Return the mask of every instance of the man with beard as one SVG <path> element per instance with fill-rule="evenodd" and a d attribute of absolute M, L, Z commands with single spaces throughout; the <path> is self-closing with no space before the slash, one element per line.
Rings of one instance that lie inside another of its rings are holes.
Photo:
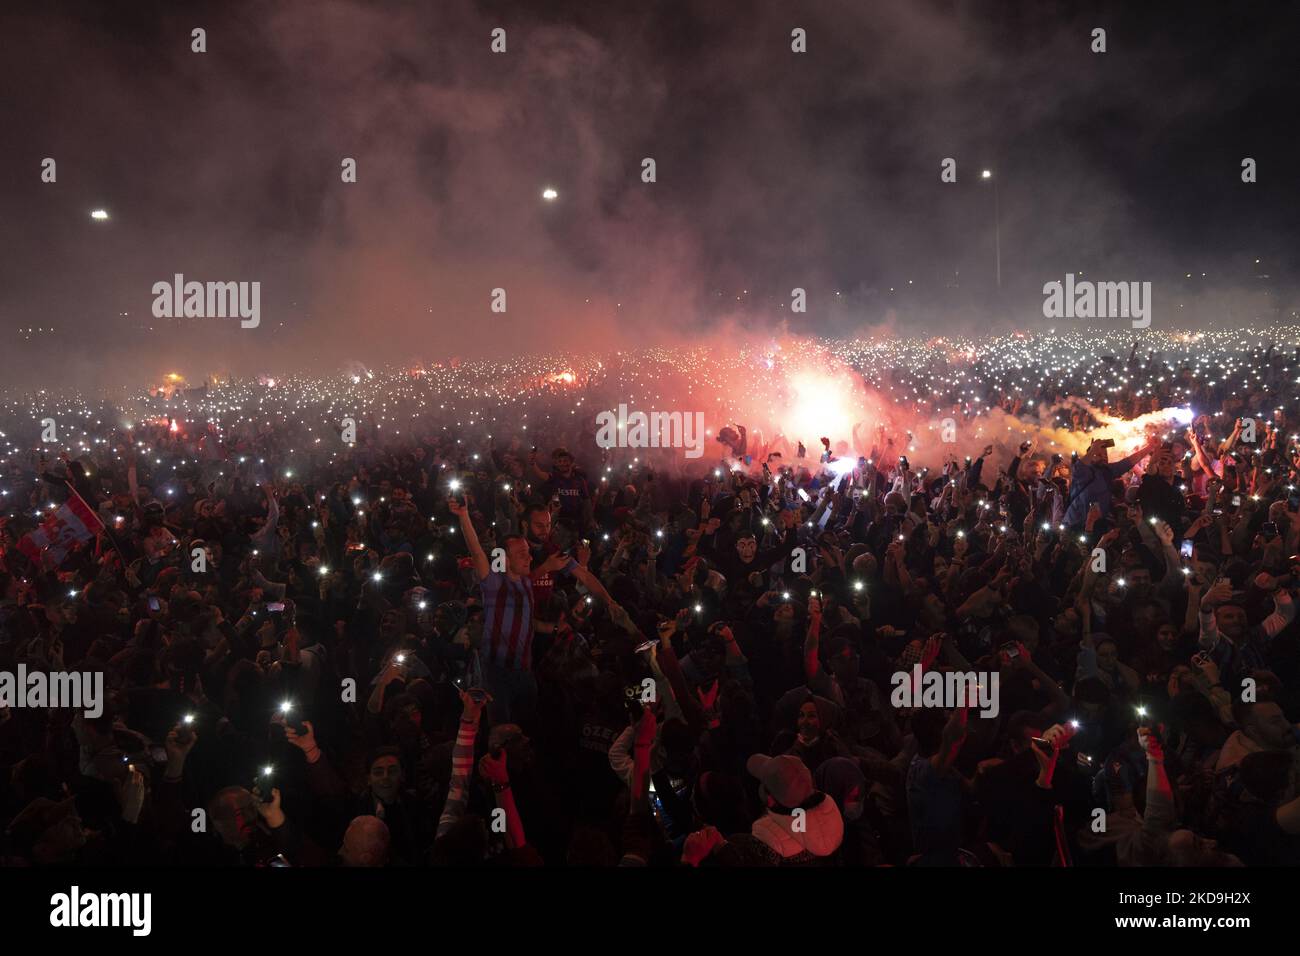
<path fill-rule="evenodd" d="M 1109 530 L 1112 505 L 1112 483 L 1131 469 L 1159 447 L 1160 440 L 1154 437 L 1148 444 L 1130 456 L 1114 463 L 1108 462 L 1109 448 L 1114 445 L 1099 439 L 1092 442 L 1084 456 L 1075 460 L 1072 468 L 1069 495 L 1065 518 L 1065 523 L 1074 533 L 1083 528 L 1089 510 L 1095 503 L 1101 512 L 1101 521 L 1096 530 Z"/>
<path fill-rule="evenodd" d="M 1220 773 L 1231 770 L 1241 763 L 1246 755 L 1260 751 L 1283 752 L 1291 754 L 1293 759 L 1300 758 L 1295 729 L 1280 706 L 1275 702 L 1262 700 L 1255 702 L 1236 702 L 1233 706 L 1233 718 L 1239 729 L 1230 735 L 1222 748 L 1215 770 Z M 1292 778 L 1300 778 L 1300 773 L 1293 771 Z"/>
<path fill-rule="evenodd" d="M 1234 799 L 1221 807 L 1219 816 L 1215 823 L 1222 844 L 1249 865 L 1275 866 L 1300 864 L 1300 797 L 1296 796 L 1292 778 L 1294 765 L 1290 752 L 1264 750 L 1248 754 L 1241 760 L 1238 785 L 1234 789 Z"/>
<path fill-rule="evenodd" d="M 329 861 L 327 855 L 288 820 L 281 807 L 281 795 L 278 788 L 273 790 L 270 801 L 264 801 L 243 787 L 231 786 L 219 791 L 209 803 L 208 813 L 213 829 L 220 841 L 219 862 L 229 865 L 267 866 L 277 855 L 283 855 L 294 866 L 323 866 Z"/>
<path fill-rule="evenodd" d="M 1290 624 L 1296 616 L 1295 602 L 1289 590 L 1279 587 L 1274 595 L 1274 611 L 1257 626 L 1249 626 L 1246 611 L 1234 601 L 1232 584 L 1226 579 L 1221 579 L 1205 593 L 1200 604 L 1200 647 L 1218 667 L 1224 687 L 1240 687 L 1242 678 L 1249 676 L 1252 671 L 1266 669 L 1265 645 Z"/>
<path fill-rule="evenodd" d="M 543 483 L 541 492 L 548 499 L 553 496 L 558 498 L 560 521 L 576 532 L 588 524 L 592 496 L 586 476 L 579 470 L 575 468 L 573 456 L 564 448 L 557 448 L 552 452 L 553 472 L 544 472 L 538 464 L 535 450 L 529 457 L 529 463 L 534 473 Z"/>
<path fill-rule="evenodd" d="M 561 551 L 552 534 L 552 516 L 548 507 L 534 504 L 525 511 L 523 528 L 533 567 L 531 579 L 536 606 L 539 610 L 549 607 L 555 588 L 555 575 L 561 573 L 571 575 L 577 578 L 587 590 L 609 604 L 615 603 L 598 578 L 587 570 L 586 562 L 591 550 L 583 544 L 573 549 L 577 556 L 577 560 Z"/>
<path fill-rule="evenodd" d="M 1228 867 L 1243 865 L 1237 857 L 1219 850 L 1215 841 L 1186 828 L 1176 828 L 1178 816 L 1171 784 L 1165 769 L 1165 754 L 1162 742 L 1150 727 L 1138 727 L 1138 740 L 1146 756 L 1146 798 L 1143 812 L 1139 814 L 1129 794 L 1123 794 L 1107 817 L 1107 827 L 1103 834 L 1094 834 L 1090 826 L 1080 830 L 1080 843 L 1086 848 L 1113 846 L 1118 866 L 1147 866 Z"/>
<path fill-rule="evenodd" d="M 535 639 L 534 653 L 539 661 L 544 658 L 551 645 L 555 622 L 548 620 L 556 587 L 555 577 L 559 574 L 572 575 L 592 594 L 600 598 L 611 609 L 618 607 L 599 579 L 586 568 L 591 551 L 584 542 L 571 550 L 577 559 L 561 551 L 552 534 L 552 516 L 549 508 L 536 504 L 525 511 L 523 528 L 532 563 L 531 581 L 536 611 L 545 622 L 538 632 L 542 639 Z"/>

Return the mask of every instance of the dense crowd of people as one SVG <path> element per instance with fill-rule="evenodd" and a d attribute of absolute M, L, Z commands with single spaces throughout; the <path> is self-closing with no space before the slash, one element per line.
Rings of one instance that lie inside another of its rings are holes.
<path fill-rule="evenodd" d="M 1107 359 L 1105 398 L 1053 416 L 1043 410 L 1096 387 L 1044 362 L 950 376 L 960 396 L 933 385 L 928 413 L 951 410 L 963 430 L 995 409 L 1026 424 L 1080 435 L 1075 455 L 1034 440 L 909 460 L 909 437 L 884 425 L 759 445 L 743 421 L 718 430 L 711 459 L 694 470 L 592 442 L 589 421 L 557 416 L 527 428 L 422 410 L 393 425 L 362 416 L 353 443 L 326 429 L 305 438 L 303 413 L 231 426 L 212 405 L 207 420 L 86 418 L 78 445 L 11 449 L 0 482 L 9 514 L 0 533 L 0 672 L 98 672 L 107 690 L 103 712 L 11 705 L 0 709 L 0 858 L 6 865 L 157 864 L 282 866 L 1256 865 L 1300 863 L 1300 623 L 1300 459 L 1296 357 L 1271 348 L 1216 355 L 1220 376 L 1150 354 Z M 75 496 L 97 514 L 104 528 L 57 560 L 21 545 L 24 534 Z M 1131 419 L 1175 404 L 1193 410 L 1185 421 L 1155 421 L 1133 448 L 1087 437 L 1102 415 Z M 897 693 L 931 673 L 973 676 L 997 707 L 979 710 L 971 683 L 955 697 Z M 321 421 L 337 421 L 333 400 L 321 396 Z M 915 389 L 917 365 L 891 379 Z"/>

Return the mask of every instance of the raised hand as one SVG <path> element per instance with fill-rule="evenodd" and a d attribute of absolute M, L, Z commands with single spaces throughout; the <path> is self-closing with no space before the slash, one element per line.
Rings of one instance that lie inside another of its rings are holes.
<path fill-rule="evenodd" d="M 476 699 L 476 695 L 471 695 L 468 691 L 460 690 L 459 694 L 461 698 L 463 709 L 462 720 L 477 721 L 486 705 L 494 699 L 486 690 L 481 691 L 483 699 Z"/>
<path fill-rule="evenodd" d="M 634 733 L 634 748 L 649 748 L 654 744 L 657 728 L 657 718 L 652 707 L 647 706 L 643 709 Z"/>
<path fill-rule="evenodd" d="M 178 723 L 168 733 L 164 742 L 164 749 L 167 755 L 169 763 L 183 764 L 185 760 L 197 741 L 199 735 L 191 728 Z"/>
<path fill-rule="evenodd" d="M 543 575 L 560 570 L 567 564 L 568 559 L 564 554 L 556 553 L 549 556 L 539 565 L 534 570 L 535 574 Z"/>
<path fill-rule="evenodd" d="M 502 786 L 509 783 L 509 779 L 507 767 L 507 754 L 504 748 L 495 754 L 488 752 L 480 760 L 478 765 L 481 776 L 491 784 Z"/>
<path fill-rule="evenodd" d="M 1218 666 L 1211 658 L 1199 655 L 1193 656 L 1192 661 L 1193 666 L 1200 670 L 1201 674 L 1208 680 L 1211 685 L 1217 685 L 1220 680 L 1220 672 Z"/>
<path fill-rule="evenodd" d="M 301 733 L 296 732 L 292 726 L 285 724 L 285 736 L 289 743 L 308 754 L 317 749 L 318 746 L 314 736 L 314 725 L 309 721 L 302 721 L 305 730 Z"/>
<path fill-rule="evenodd" d="M 143 774 L 132 764 L 128 769 L 127 776 L 120 783 L 117 790 L 122 819 L 133 824 L 137 822 L 141 813 L 146 793 L 145 779 Z"/>
<path fill-rule="evenodd" d="M 1039 768 L 1038 785 L 1044 788 L 1050 787 L 1052 777 L 1061 751 L 1062 735 L 1053 736 L 1046 745 L 1031 740 L 1030 748 L 1036 759 Z"/>
<path fill-rule="evenodd" d="M 1141 725 L 1137 730 L 1138 740 L 1149 760 L 1159 763 L 1163 762 L 1164 756 L 1163 747 L 1157 734 L 1153 733 L 1151 728 Z"/>
<path fill-rule="evenodd" d="M 1201 610 L 1209 610 L 1230 600 L 1232 593 L 1232 587 L 1229 581 L 1221 578 L 1205 593 L 1201 600 Z"/>
<path fill-rule="evenodd" d="M 927 639 L 923 648 L 921 659 L 922 670 L 928 670 L 938 658 L 943 646 L 943 639 L 945 635 L 937 633 L 932 635 Z"/>
<path fill-rule="evenodd" d="M 282 794 L 278 788 L 271 788 L 271 801 L 253 800 L 257 812 L 266 822 L 271 829 L 277 829 L 285 823 L 286 818 L 281 805 Z"/>
<path fill-rule="evenodd" d="M 683 847 L 681 859 L 683 863 L 692 866 L 697 866 L 718 848 L 727 842 L 719 830 L 711 825 L 707 825 L 702 829 L 690 834 L 686 839 Z"/>

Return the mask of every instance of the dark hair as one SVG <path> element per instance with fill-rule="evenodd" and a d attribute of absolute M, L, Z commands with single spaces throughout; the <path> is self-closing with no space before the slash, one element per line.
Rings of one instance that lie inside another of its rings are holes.
<path fill-rule="evenodd" d="M 862 637 L 861 627 L 857 624 L 852 622 L 845 622 L 834 627 L 828 635 L 829 643 L 833 646 L 838 642 L 845 642 L 851 645 L 855 651 L 860 649 Z"/>
<path fill-rule="evenodd" d="M 1171 715 L 1184 725 L 1197 721 L 1209 720 L 1219 722 L 1218 716 L 1211 701 L 1200 693 L 1177 694 L 1171 701 Z"/>
<path fill-rule="evenodd" d="M 415 564 L 413 556 L 409 552 L 403 551 L 392 554 L 382 560 L 381 567 L 385 569 L 393 569 L 398 579 L 410 579 L 414 574 Z"/>
<path fill-rule="evenodd" d="M 697 742 L 697 738 L 691 733 L 686 723 L 678 718 L 671 718 L 663 724 L 660 740 L 665 753 L 671 758 L 675 757 L 679 759 L 690 754 Z"/>
<path fill-rule="evenodd" d="M 745 811 L 745 795 L 743 786 L 738 778 L 728 773 L 716 771 L 705 771 L 698 779 L 693 792 L 694 807 L 704 821 L 717 827 L 725 835 L 748 831 L 752 823 Z"/>
<path fill-rule="evenodd" d="M 400 748 L 395 745 L 383 745 L 372 750 L 367 758 L 366 767 L 368 774 L 375 762 L 384 757 L 397 757 L 400 762 L 401 753 Z"/>
<path fill-rule="evenodd" d="M 1022 737 L 1025 731 L 1029 729 L 1044 729 L 1048 722 L 1038 712 L 1030 710 L 1021 710 L 1012 714 L 1008 720 L 1004 730 L 1006 736 L 1010 741 L 1015 741 Z"/>
<path fill-rule="evenodd" d="M 1074 692 L 1077 699 L 1082 702 L 1100 704 L 1106 704 L 1110 698 L 1110 691 L 1102 680 L 1096 677 L 1087 677 L 1078 681 L 1075 685 Z"/>
<path fill-rule="evenodd" d="M 1256 707 L 1268 701 L 1242 701 L 1238 699 L 1234 699 L 1232 705 L 1232 714 L 1234 722 L 1244 731 L 1247 725 L 1250 721 Z"/>
<path fill-rule="evenodd" d="M 928 758 L 938 753 L 941 745 L 943 729 L 948 719 L 947 711 L 934 708 L 922 708 L 913 716 L 911 729 L 917 741 L 919 755 Z"/>
<path fill-rule="evenodd" d="M 1247 754 L 1240 763 L 1241 781 L 1249 792 L 1267 805 L 1275 805 L 1284 793 L 1288 783 L 1292 760 L 1291 753 L 1284 751 L 1261 751 Z"/>

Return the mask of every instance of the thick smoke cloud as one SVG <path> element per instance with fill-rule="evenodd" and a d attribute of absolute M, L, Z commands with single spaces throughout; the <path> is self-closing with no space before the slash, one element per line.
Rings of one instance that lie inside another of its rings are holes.
<path fill-rule="evenodd" d="M 1284 312 L 1292 301 L 1279 259 L 1295 237 L 1273 174 L 1288 161 L 1268 109 L 1295 91 L 1246 81 L 1231 66 L 1277 58 L 1276 26 L 1224 12 L 1178 18 L 1122 6 L 1083 12 L 1066 3 L 960 4 L 923 2 L 592 5 L 322 2 L 67 5 L 11 14 L 6 25 L 4 218 L 0 233 L 0 328 L 57 327 L 16 344 L 33 381 L 59 374 L 105 383 L 182 367 L 189 375 L 533 351 L 591 350 L 688 342 L 723 318 L 750 329 L 838 335 L 1043 327 L 1041 284 L 1074 270 L 1099 278 L 1154 281 L 1157 326 L 1256 320 Z M 262 327 L 252 331 L 213 318 L 176 325 L 150 320 L 151 285 L 180 271 L 189 279 L 261 281 Z M 992 289 L 992 194 L 977 172 L 997 169 L 1004 286 Z M 1261 156 L 1261 183 L 1245 187 L 1237 175 L 1241 155 Z M 1088 33 L 1104 20 L 1111 50 L 1091 54 Z M 57 185 L 38 181 L 43 156 L 59 160 Z M 791 288 L 808 290 L 808 313 L 790 314 Z M 958 183 L 939 182 L 940 160 L 958 159 Z M 190 29 L 206 28 L 208 53 L 190 52 Z M 791 28 L 807 30 L 808 54 L 790 52 Z M 359 182 L 340 182 L 342 158 L 357 159 Z M 489 312 L 491 289 L 506 289 L 508 312 Z M 490 52 L 493 28 L 507 30 L 507 53 Z M 642 158 L 656 159 L 658 182 L 641 182 Z M 112 221 L 93 225 L 86 213 L 103 204 Z M 544 185 L 560 191 L 554 204 L 539 199 Z"/>

